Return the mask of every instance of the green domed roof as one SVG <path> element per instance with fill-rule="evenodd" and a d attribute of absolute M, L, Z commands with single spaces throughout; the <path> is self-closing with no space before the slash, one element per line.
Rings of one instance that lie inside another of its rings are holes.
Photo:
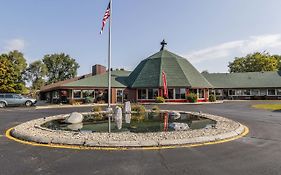
<path fill-rule="evenodd" d="M 154 88 L 163 86 L 161 73 L 163 70 L 166 74 L 168 87 L 179 87 L 202 88 L 211 88 L 212 86 L 193 66 L 192 64 L 188 62 L 185 58 L 179 56 L 164 49 L 155 54 L 140 62 L 138 65 L 128 77 L 128 84 L 131 88 L 135 88 L 154 87 Z"/>

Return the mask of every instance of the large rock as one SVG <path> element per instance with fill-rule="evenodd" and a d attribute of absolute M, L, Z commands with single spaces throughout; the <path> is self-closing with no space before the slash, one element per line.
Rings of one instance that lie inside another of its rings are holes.
<path fill-rule="evenodd" d="M 124 113 L 131 113 L 131 106 L 130 101 L 128 101 L 124 103 Z"/>
<path fill-rule="evenodd" d="M 130 124 L 131 120 L 131 114 L 125 114 L 125 123 L 126 123 Z"/>
<path fill-rule="evenodd" d="M 119 128 L 119 131 L 122 127 L 122 109 L 121 108 L 117 106 L 115 109 L 114 115 L 113 116 L 118 130 Z"/>
<path fill-rule="evenodd" d="M 130 101 L 128 101 L 124 103 L 124 108 L 125 118 L 125 122 L 129 124 L 131 121 L 131 106 Z"/>
<path fill-rule="evenodd" d="M 171 128 L 175 130 L 176 131 L 184 131 L 189 130 L 189 127 L 187 123 L 182 123 L 174 122 L 169 124 L 169 128 Z"/>
<path fill-rule="evenodd" d="M 77 112 L 74 112 L 70 114 L 70 116 L 65 119 L 65 122 L 68 123 L 73 124 L 82 123 L 83 119 L 84 119 L 83 115 Z"/>
<path fill-rule="evenodd" d="M 77 124 L 73 124 L 67 125 L 67 128 L 71 130 L 75 131 L 79 130 L 83 128 L 83 123 L 75 123 Z"/>

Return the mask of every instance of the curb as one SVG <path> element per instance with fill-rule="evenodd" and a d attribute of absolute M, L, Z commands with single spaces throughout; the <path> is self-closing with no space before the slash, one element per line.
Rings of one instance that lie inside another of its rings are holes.
<path fill-rule="evenodd" d="M 12 132 L 13 128 L 8 129 L 5 133 L 5 136 L 9 139 L 19 143 L 34 146 L 46 147 L 51 148 L 69 149 L 82 150 L 94 150 L 111 151 L 115 151 L 134 150 L 156 150 L 167 149 L 186 148 L 197 147 L 202 146 L 218 144 L 229 142 L 243 137 L 245 136 L 249 133 L 249 129 L 247 126 L 241 125 L 244 129 L 243 128 L 243 132 L 238 135 L 233 137 L 220 140 L 204 142 L 200 143 L 187 144 L 179 145 L 162 146 L 158 146 L 150 147 L 152 146 L 134 147 L 109 147 L 89 146 L 85 145 L 85 146 L 70 145 L 52 144 L 45 144 L 21 140 L 16 138 L 11 135 L 11 130 Z"/>
<path fill-rule="evenodd" d="M 210 143 L 222 142 L 229 139 L 239 137 L 244 133 L 248 133 L 249 129 L 245 126 L 239 123 L 223 117 L 209 114 L 181 111 L 177 111 L 188 113 L 194 115 L 200 115 L 202 116 L 218 122 L 215 129 L 203 129 L 193 137 L 176 137 L 178 133 L 168 132 L 171 134 L 170 139 L 166 138 L 165 133 L 159 133 L 158 136 L 147 139 L 141 135 L 136 137 L 140 137 L 140 140 L 111 140 L 106 138 L 113 137 L 110 133 L 101 137 L 107 136 L 103 139 L 96 139 L 101 135 L 95 135 L 95 133 L 88 134 L 78 133 L 67 131 L 59 131 L 47 129 L 40 126 L 43 123 L 56 119 L 62 119 L 66 117 L 65 114 L 32 120 L 19 125 L 14 128 L 10 128 L 6 133 L 6 137 L 19 142 L 27 144 L 32 143 L 31 145 L 48 145 L 53 148 L 55 144 L 63 148 L 76 147 L 90 149 L 87 147 L 102 149 L 100 148 L 109 149 L 117 148 L 120 149 L 133 149 L 152 148 L 175 147 L 182 147 L 182 145 L 189 145 Z M 184 131 L 184 133 L 180 133 L 188 135 L 195 131 Z M 134 136 L 130 132 L 126 137 Z M 120 137 L 117 133 L 111 133 L 116 134 L 117 138 Z M 163 140 L 163 134 L 165 136 Z"/>

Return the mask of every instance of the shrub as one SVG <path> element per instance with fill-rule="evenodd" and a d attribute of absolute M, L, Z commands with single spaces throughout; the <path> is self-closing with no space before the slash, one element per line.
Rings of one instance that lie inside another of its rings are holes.
<path fill-rule="evenodd" d="M 85 103 L 93 103 L 94 99 L 93 101 L 93 97 L 87 96 L 89 97 L 85 97 Z"/>
<path fill-rule="evenodd" d="M 80 105 L 82 102 L 78 100 L 71 99 L 69 102 L 71 105 Z"/>
<path fill-rule="evenodd" d="M 155 98 L 155 102 L 158 103 L 164 103 L 165 101 L 165 99 L 163 97 L 159 96 Z"/>
<path fill-rule="evenodd" d="M 92 111 L 93 112 L 98 112 L 102 111 L 102 107 L 100 106 L 93 106 Z"/>
<path fill-rule="evenodd" d="M 119 107 L 122 109 L 124 108 L 124 105 L 122 104 L 117 104 L 116 107 L 118 106 Z"/>
<path fill-rule="evenodd" d="M 99 104 L 104 104 L 106 102 L 104 100 L 100 100 L 96 102 Z"/>
<path fill-rule="evenodd" d="M 195 93 L 192 93 L 188 94 L 186 98 L 189 102 L 193 103 L 197 102 L 197 95 Z"/>
<path fill-rule="evenodd" d="M 156 106 L 153 106 L 151 110 L 153 111 L 151 112 L 159 112 L 160 111 L 159 107 L 155 105 Z"/>
<path fill-rule="evenodd" d="M 139 113 L 145 113 L 145 109 L 146 110 L 144 106 L 139 104 L 133 104 L 131 108 L 131 110 L 136 112 Z"/>
<path fill-rule="evenodd" d="M 209 101 L 211 102 L 215 102 L 216 100 L 216 96 L 212 94 L 210 95 L 209 96 Z"/>

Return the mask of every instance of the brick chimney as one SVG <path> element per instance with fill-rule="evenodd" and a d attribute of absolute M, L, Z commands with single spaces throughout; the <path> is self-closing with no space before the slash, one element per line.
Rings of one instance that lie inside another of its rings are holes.
<path fill-rule="evenodd" d="M 92 67 L 92 76 L 104 73 L 106 73 L 106 67 L 105 67 L 101 65 L 97 64 L 93 66 Z"/>

